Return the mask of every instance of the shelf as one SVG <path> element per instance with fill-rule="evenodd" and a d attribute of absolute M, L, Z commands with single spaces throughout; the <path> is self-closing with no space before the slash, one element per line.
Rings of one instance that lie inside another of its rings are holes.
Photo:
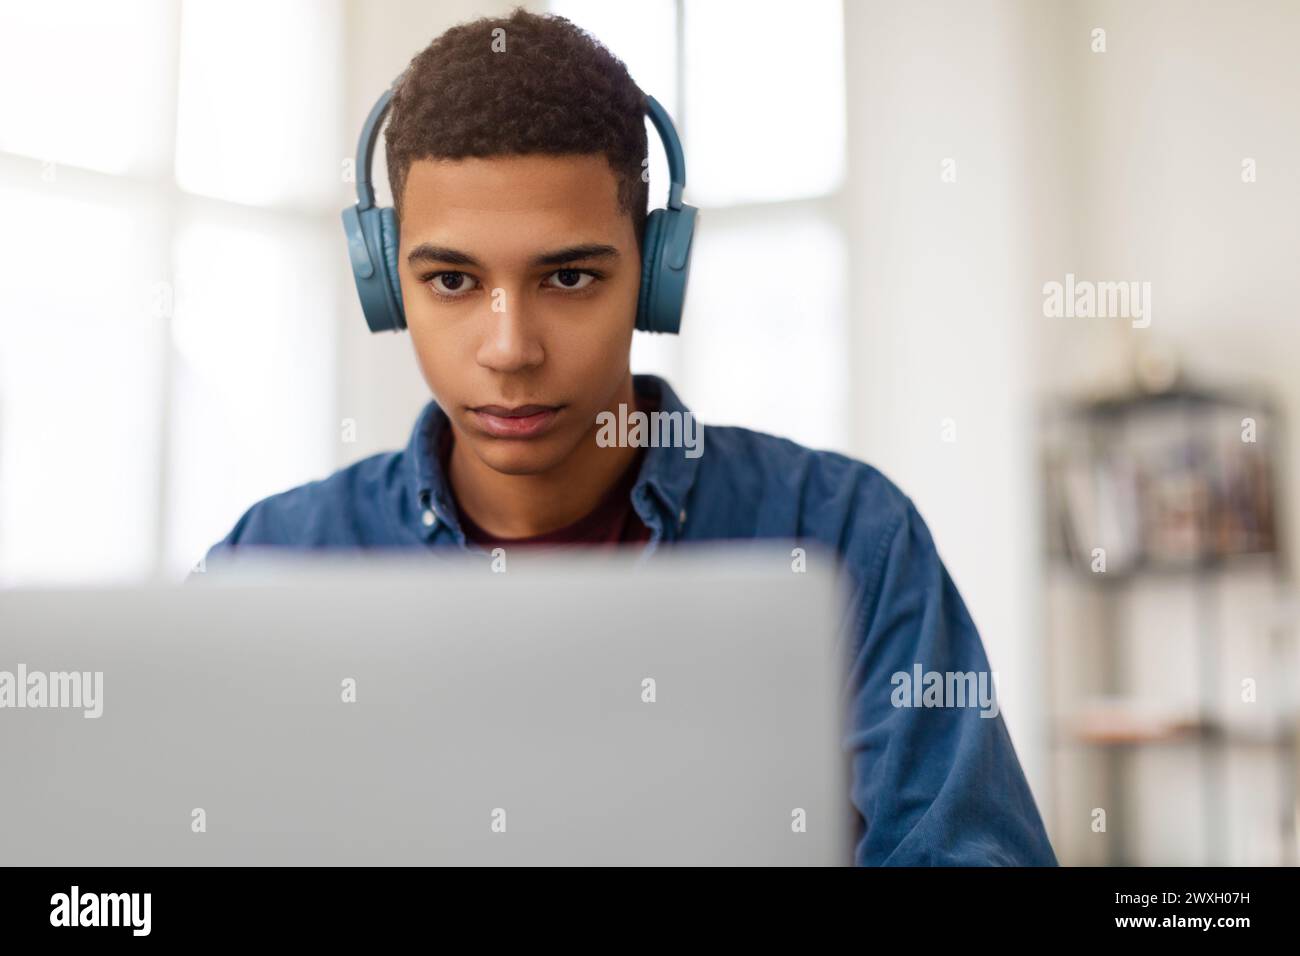
<path fill-rule="evenodd" d="M 1100 747 L 1125 747 L 1189 743 L 1207 746 L 1226 744 L 1237 746 L 1288 747 L 1293 744 L 1300 718 L 1294 715 L 1277 719 L 1272 727 L 1234 725 L 1219 721 L 1206 720 L 1187 712 L 1161 711 L 1128 702 L 1100 702 L 1085 708 L 1073 719 L 1059 723 L 1052 738 L 1055 744 Z"/>
<path fill-rule="evenodd" d="M 1124 569 L 1102 572 L 1092 572 L 1086 564 L 1079 563 L 1058 554 L 1049 556 L 1048 567 L 1054 573 L 1088 582 L 1099 587 L 1113 586 L 1141 580 L 1163 580 L 1242 572 L 1278 572 L 1281 557 L 1275 550 L 1238 553 L 1186 562 L 1142 562 Z"/>

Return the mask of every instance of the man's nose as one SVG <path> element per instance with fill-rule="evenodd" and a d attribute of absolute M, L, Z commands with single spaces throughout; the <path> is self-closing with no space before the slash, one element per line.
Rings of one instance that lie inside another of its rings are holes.
<path fill-rule="evenodd" d="M 484 325 L 483 336 L 478 350 L 477 361 L 481 366 L 500 372 L 514 372 L 538 366 L 543 362 L 545 355 L 537 330 L 523 307 L 523 296 L 517 292 L 508 292 L 502 289 L 489 296 L 486 312 L 480 320 Z"/>

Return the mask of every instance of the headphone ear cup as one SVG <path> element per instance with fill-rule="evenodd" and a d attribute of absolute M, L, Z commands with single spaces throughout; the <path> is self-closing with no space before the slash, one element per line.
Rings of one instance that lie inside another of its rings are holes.
<path fill-rule="evenodd" d="M 406 328 L 396 265 L 398 241 L 396 221 L 392 209 L 352 206 L 342 210 L 342 219 L 352 271 L 364 317 L 371 332 L 396 331 Z"/>
<path fill-rule="evenodd" d="M 686 293 L 697 212 L 695 207 L 683 204 L 680 208 L 655 209 L 647 219 L 643 257 L 641 296 L 639 300 L 637 329 L 671 335 L 679 332 Z"/>
<path fill-rule="evenodd" d="M 653 320 L 654 316 L 652 305 L 661 254 L 664 209 L 655 209 L 649 213 L 644 227 L 642 246 L 642 268 L 635 328 L 640 331 L 656 331 Z"/>
<path fill-rule="evenodd" d="M 394 323 L 394 329 L 405 329 L 406 325 L 397 259 L 399 246 L 399 227 L 394 209 L 390 207 L 380 208 L 380 231 L 382 260 L 382 269 L 386 283 L 392 295 Z"/>

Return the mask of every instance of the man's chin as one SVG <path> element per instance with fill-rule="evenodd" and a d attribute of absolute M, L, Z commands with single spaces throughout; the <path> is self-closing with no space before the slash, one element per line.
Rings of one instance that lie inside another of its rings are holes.
<path fill-rule="evenodd" d="M 482 438 L 476 441 L 475 454 L 486 464 L 496 472 L 516 476 L 543 474 L 557 467 L 566 457 L 565 448 L 556 442 L 539 439 L 522 440 L 516 439 Z"/>

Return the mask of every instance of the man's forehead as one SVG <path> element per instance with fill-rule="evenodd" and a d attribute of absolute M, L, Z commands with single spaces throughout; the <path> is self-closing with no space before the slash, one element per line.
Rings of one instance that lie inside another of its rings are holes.
<path fill-rule="evenodd" d="M 455 159 L 422 159 L 412 163 L 407 175 L 403 201 L 410 211 L 433 210 L 444 212 L 456 209 L 508 213 L 573 211 L 585 215 L 616 215 L 618 210 L 616 177 L 602 154 L 581 154 L 565 155 L 529 154 Z"/>
<path fill-rule="evenodd" d="M 402 214 L 402 241 L 405 248 L 426 243 L 458 249 L 475 256 L 527 258 L 542 250 L 587 243 L 620 244 L 631 230 L 618 206 L 615 176 L 602 154 L 561 156 L 535 155 L 419 161 L 412 164 L 407 177 Z"/>

